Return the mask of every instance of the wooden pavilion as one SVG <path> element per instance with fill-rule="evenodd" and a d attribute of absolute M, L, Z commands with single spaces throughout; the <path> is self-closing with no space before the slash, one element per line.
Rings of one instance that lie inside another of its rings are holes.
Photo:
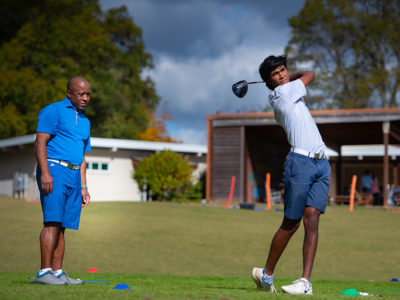
<path fill-rule="evenodd" d="M 236 179 L 233 201 L 238 202 L 249 202 L 262 201 L 262 196 L 255 197 L 253 192 L 256 185 L 262 189 L 265 181 L 265 173 L 271 173 L 271 187 L 278 187 L 282 174 L 283 162 L 290 147 L 284 131 L 275 120 L 272 113 L 223 114 L 207 115 L 208 149 L 207 160 L 206 195 L 207 201 L 227 201 L 233 175 Z M 369 168 L 380 172 L 384 205 L 387 206 L 389 184 L 398 185 L 397 156 L 389 158 L 389 145 L 400 145 L 400 108 L 388 108 L 386 109 L 359 109 L 311 111 L 326 145 L 338 154 L 329 158 L 332 168 L 331 195 L 340 195 L 350 179 L 349 168 L 344 166 L 353 165 L 353 170 L 358 166 L 359 170 Z M 345 145 L 383 145 L 384 151 L 380 157 L 352 157 L 343 157 L 342 150 Z"/>

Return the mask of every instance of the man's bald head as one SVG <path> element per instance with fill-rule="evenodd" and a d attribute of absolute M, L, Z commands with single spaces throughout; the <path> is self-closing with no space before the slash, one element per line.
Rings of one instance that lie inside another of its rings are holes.
<path fill-rule="evenodd" d="M 82 81 L 90 85 L 88 81 L 88 80 L 81 76 L 73 76 L 75 77 L 71 77 L 68 81 L 67 86 L 67 91 L 70 90 L 71 90 L 75 83 L 78 83 Z"/>
<path fill-rule="evenodd" d="M 90 85 L 88 81 L 84 78 L 80 76 L 75 76 L 71 78 L 70 78 L 67 85 L 67 96 L 70 101 L 75 107 L 78 111 L 80 110 L 84 110 L 89 102 L 90 100 Z"/>

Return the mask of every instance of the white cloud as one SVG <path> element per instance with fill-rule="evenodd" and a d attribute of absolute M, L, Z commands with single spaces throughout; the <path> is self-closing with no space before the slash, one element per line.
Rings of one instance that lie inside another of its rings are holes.
<path fill-rule="evenodd" d="M 252 85 L 244 98 L 240 99 L 234 95 L 231 88 L 233 83 L 243 79 L 249 81 L 260 80 L 258 72 L 258 66 L 267 55 L 282 53 L 283 47 L 271 48 L 241 45 L 218 57 L 198 59 L 179 60 L 166 56 L 159 57 L 155 64 L 156 68 L 147 73 L 156 82 L 157 92 L 162 96 L 162 100 L 166 102 L 166 106 L 159 106 L 172 112 L 175 125 L 184 128 L 179 139 L 187 144 L 193 135 L 203 137 L 201 144 L 205 144 L 206 116 L 217 112 L 228 113 L 255 111 L 261 111 L 266 105 L 268 90 L 264 84 Z M 192 131 L 198 131 L 197 135 L 192 133 Z"/>
<path fill-rule="evenodd" d="M 181 129 L 173 130 L 169 130 L 170 136 L 175 140 L 180 141 L 184 141 L 185 144 L 190 144 L 205 145 L 206 137 L 206 131 L 204 130 L 195 129 L 191 128 L 179 128 Z"/>

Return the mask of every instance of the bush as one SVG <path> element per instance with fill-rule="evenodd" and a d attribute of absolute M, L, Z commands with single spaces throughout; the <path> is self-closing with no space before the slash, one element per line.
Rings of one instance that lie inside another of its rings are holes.
<path fill-rule="evenodd" d="M 199 181 L 200 182 L 194 183 L 190 182 L 183 185 L 183 187 L 176 192 L 173 196 L 174 201 L 185 202 L 189 202 L 200 201 L 203 197 L 203 183 Z"/>
<path fill-rule="evenodd" d="M 154 200 L 167 200 L 171 201 L 188 200 L 195 197 L 197 193 L 197 189 L 190 181 L 192 170 L 188 162 L 187 157 L 183 158 L 178 154 L 172 151 L 162 151 L 143 159 L 136 167 L 133 178 L 138 182 L 140 190 L 143 192 L 144 190 L 151 191 Z"/>

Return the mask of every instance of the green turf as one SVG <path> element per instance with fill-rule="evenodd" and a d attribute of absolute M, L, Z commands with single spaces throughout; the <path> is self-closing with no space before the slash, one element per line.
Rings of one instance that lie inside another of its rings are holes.
<path fill-rule="evenodd" d="M 117 274 L 104 273 L 100 274 L 72 274 L 88 281 L 82 286 L 65 286 L 60 287 L 37 285 L 28 279 L 29 273 L 0 273 L 0 299 L 39 299 L 45 297 L 49 299 L 149 299 L 272 299 L 304 299 L 304 296 L 287 295 L 279 291 L 280 286 L 291 282 L 287 279 L 276 279 L 275 284 L 279 292 L 275 294 L 266 294 L 255 289 L 255 285 L 248 277 L 206 276 L 181 276 L 159 275 Z M 337 299 L 341 297 L 340 293 L 347 289 L 355 289 L 360 292 L 365 292 L 377 296 L 381 295 L 386 299 L 400 299 L 400 283 L 390 282 L 343 281 L 331 280 L 315 280 L 313 284 L 314 298 L 321 299 Z M 127 284 L 132 290 L 115 290 L 114 287 L 119 284 Z M 103 283 L 89 281 L 108 281 Z"/>
<path fill-rule="evenodd" d="M 113 281 L 107 284 L 88 283 L 83 290 L 78 287 L 38 287 L 30 283 L 27 276 L 33 276 L 39 267 L 39 249 L 38 238 L 42 225 L 40 204 L 0 196 L 0 299 L 4 298 L 5 290 L 17 298 L 29 298 L 32 292 L 38 299 L 41 293 L 62 294 L 66 300 L 70 292 L 78 298 L 96 298 L 96 294 L 103 295 L 125 292 L 112 290 L 111 286 L 120 283 L 132 284 L 135 288 L 125 295 L 153 299 L 210 298 L 255 299 L 266 296 L 256 292 L 249 276 L 253 266 L 263 267 L 271 238 L 281 222 L 283 215 L 282 210 L 262 211 L 239 210 L 204 207 L 200 205 L 165 203 L 91 203 L 83 212 L 79 231 L 68 230 L 66 234 L 67 246 L 64 267 L 65 271 L 78 273 L 82 279 L 96 278 Z M 390 282 L 390 278 L 400 278 L 400 213 L 388 212 L 381 208 L 356 208 L 351 214 L 346 206 L 327 207 L 327 213 L 321 217 L 319 246 L 313 272 L 314 293 L 321 291 L 329 300 L 347 287 L 370 293 L 376 293 L 368 288 L 400 290 L 400 284 Z M 303 228 L 291 240 L 276 269 L 275 277 L 278 286 L 287 283 L 301 276 Z M 380 291 L 388 297 L 400 297 L 400 292 Z M 88 268 L 98 268 L 99 274 L 87 274 Z"/>

